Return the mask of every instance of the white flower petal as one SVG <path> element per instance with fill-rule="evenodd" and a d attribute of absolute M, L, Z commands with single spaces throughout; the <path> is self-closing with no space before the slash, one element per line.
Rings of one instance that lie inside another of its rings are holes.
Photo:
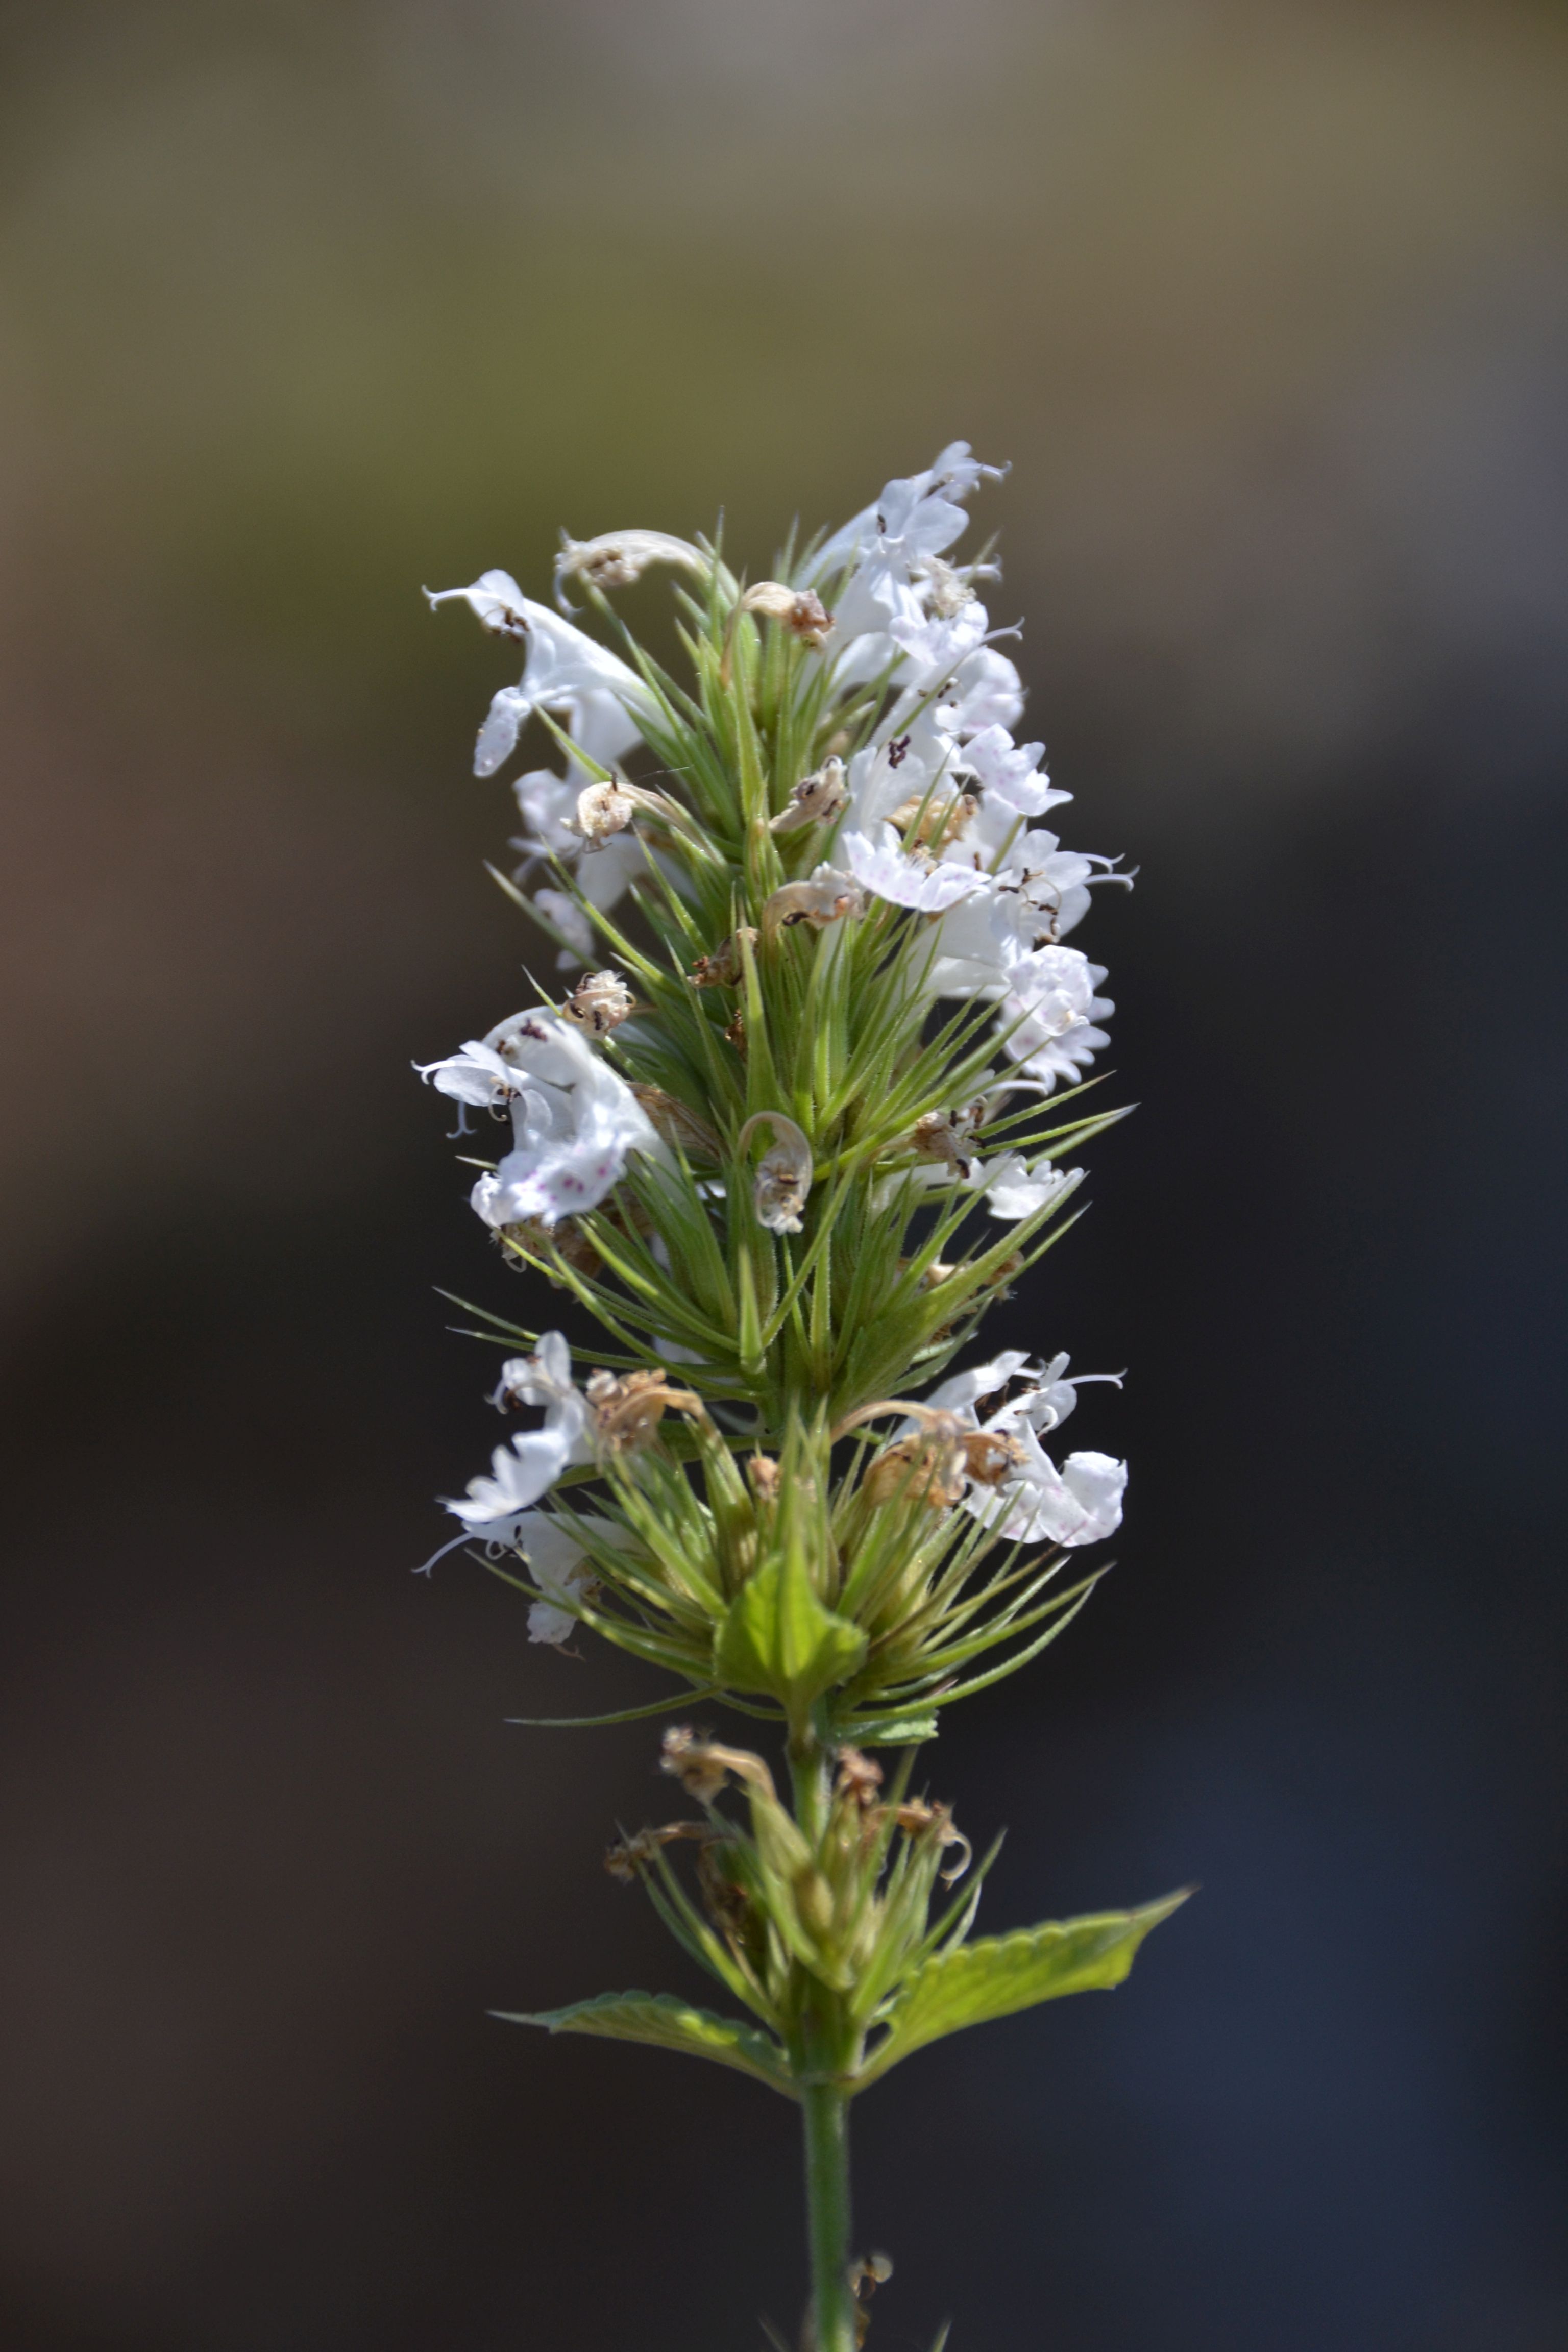
<path fill-rule="evenodd" d="M 1039 1160 L 1031 1167 L 1020 1153 L 1005 1153 L 984 1166 L 976 1188 L 984 1193 L 988 1213 L 1002 1221 L 1016 1221 L 1031 1215 L 1073 1187 L 1079 1178 L 1073 1173 L 1054 1169 L 1048 1159 Z"/>
<path fill-rule="evenodd" d="M 884 825 L 881 843 L 875 846 L 864 833 L 853 832 L 842 836 L 840 849 L 852 874 L 864 888 L 891 903 L 922 912 L 940 913 L 966 898 L 987 891 L 993 887 L 987 876 L 952 865 L 918 860 L 905 853 L 892 826 Z"/>

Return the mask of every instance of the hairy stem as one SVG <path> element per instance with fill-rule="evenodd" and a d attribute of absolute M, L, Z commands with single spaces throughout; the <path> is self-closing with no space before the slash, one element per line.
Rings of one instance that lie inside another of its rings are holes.
<path fill-rule="evenodd" d="M 850 2191 L 847 2095 L 834 2084 L 815 2084 L 803 2091 L 807 2208 L 816 2352 L 855 2352 L 855 2303 L 849 2283 Z"/>
<path fill-rule="evenodd" d="M 804 1983 L 795 2055 L 805 2082 L 802 2095 L 815 2352 L 856 2352 L 855 2301 L 849 2284 L 850 2198 L 847 2096 L 839 2081 L 847 2068 L 849 2041 L 842 1998 L 808 1978 Z M 814 1850 L 823 1837 L 829 1799 L 829 1759 L 814 1723 L 800 1723 L 791 1739 L 789 1753 L 796 1821 Z"/>

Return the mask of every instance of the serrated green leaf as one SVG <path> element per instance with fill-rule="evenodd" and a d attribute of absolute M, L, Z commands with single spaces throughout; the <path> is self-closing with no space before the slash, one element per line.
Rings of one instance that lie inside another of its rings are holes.
<path fill-rule="evenodd" d="M 868 1639 L 862 1629 L 827 1609 L 815 1593 L 797 1546 L 791 1544 L 753 1575 L 724 1613 L 715 1635 L 715 1677 L 721 1685 L 777 1696 L 792 1710 L 805 1707 L 824 1691 L 851 1675 L 864 1658 Z"/>
<path fill-rule="evenodd" d="M 1142 1939 L 1188 1898 L 1185 1890 L 1139 1909 L 1051 1923 L 963 1946 L 934 1956 L 911 1975 L 892 2011 L 886 2037 L 870 2054 L 856 2085 L 863 2088 L 918 2049 L 940 2038 L 1070 1993 L 1114 1987 L 1127 1976 Z"/>
<path fill-rule="evenodd" d="M 672 2050 L 729 2065 L 792 2097 L 795 2095 L 784 2053 L 768 2036 L 740 2022 L 689 2005 L 674 1995 L 631 1991 L 605 1994 L 549 2012 L 490 2012 L 503 2021 L 537 2025 L 552 2032 L 574 2032 Z"/>

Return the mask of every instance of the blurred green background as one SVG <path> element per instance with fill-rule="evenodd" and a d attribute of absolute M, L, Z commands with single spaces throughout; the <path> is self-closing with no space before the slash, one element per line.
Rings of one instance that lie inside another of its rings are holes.
<path fill-rule="evenodd" d="M 791 522 L 836 520 L 957 435 L 1015 469 L 980 514 L 1003 533 L 1004 587 L 1075 845 L 1128 854 L 1144 877 L 1086 942 L 1113 966 L 1118 1066 L 1146 1115 L 1102 1150 L 1098 1211 L 1007 1338 L 1137 1370 L 1083 1439 L 1133 1454 L 1127 1584 L 1020 1696 L 944 1739 L 932 1776 L 974 1828 L 1014 1822 L 993 1924 L 1204 1878 L 1206 1895 L 1107 2012 L 1009 2027 L 867 2107 L 867 2229 L 901 2258 L 876 2340 L 1047 2343 L 1083 2352 L 1546 2352 L 1568 2340 L 1568 2268 L 1551 2221 L 1563 2185 L 1559 1643 L 1563 756 L 1568 705 L 1568 23 L 1558 6 L 1124 0 L 15 0 L 0 7 L 0 725 L 5 782 L 0 1266 L 13 1544 L 0 1930 L 0 2339 L 38 2352 L 752 2341 L 760 2307 L 793 2326 L 800 2286 L 789 2116 L 659 2059 L 523 2045 L 481 2015 L 677 1972 L 595 1861 L 600 1830 L 655 1801 L 641 1729 L 568 1751 L 501 1725 L 561 1692 L 501 1596 L 405 1579 L 490 1441 L 475 1357 L 445 1336 L 433 1282 L 510 1296 L 463 1209 L 439 1115 L 406 1072 L 510 1010 L 526 940 L 478 868 L 509 832 L 509 795 L 467 773 L 497 648 L 418 595 L 501 563 L 541 593 L 557 530 L 711 527 L 757 569 Z M 584 1705 L 644 1693 L 602 1660 L 571 1680 Z"/>

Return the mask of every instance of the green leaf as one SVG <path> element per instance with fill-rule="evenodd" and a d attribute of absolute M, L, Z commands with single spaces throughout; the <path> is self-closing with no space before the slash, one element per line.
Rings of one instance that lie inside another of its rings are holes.
<path fill-rule="evenodd" d="M 947 2035 L 1069 1993 L 1114 1987 L 1126 1977 L 1143 1937 L 1187 1899 L 1188 1889 L 1136 1910 L 1055 1922 L 966 1945 L 934 1956 L 913 1973 L 895 2003 L 885 2039 L 873 2050 L 856 2084 L 862 2088 L 916 2050 Z"/>
<path fill-rule="evenodd" d="M 777 1696 L 793 1711 L 803 1709 L 825 1690 L 852 1675 L 864 1658 L 868 1639 L 863 1630 L 826 1608 L 813 1589 L 799 1547 L 793 1543 L 757 1570 L 721 1619 L 715 1636 L 715 1677 L 721 1685 Z"/>
<path fill-rule="evenodd" d="M 795 2095 L 784 2052 L 768 2036 L 740 2022 L 691 2006 L 673 1995 L 631 1991 L 605 1994 L 552 2011 L 534 2013 L 490 2012 L 503 2021 L 537 2025 L 552 2032 L 575 2032 L 673 2050 L 720 2063 L 748 2074 L 789 2096 Z"/>
<path fill-rule="evenodd" d="M 843 1727 L 844 1736 L 858 1746 L 900 1746 L 923 1743 L 936 1738 L 939 1732 L 939 1718 L 933 1712 L 902 1715 L 888 1715 L 849 1720 Z"/>

